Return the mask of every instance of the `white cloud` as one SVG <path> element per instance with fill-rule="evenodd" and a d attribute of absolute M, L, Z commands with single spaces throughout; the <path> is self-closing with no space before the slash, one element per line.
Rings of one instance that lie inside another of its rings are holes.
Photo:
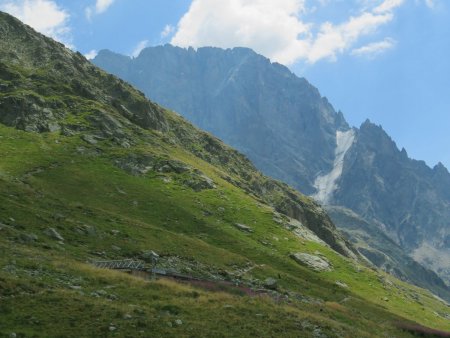
<path fill-rule="evenodd" d="M 250 47 L 263 54 L 285 63 L 292 63 L 296 58 L 297 51 L 303 48 L 304 42 L 297 37 L 309 33 L 307 25 L 298 20 L 297 16 L 304 10 L 304 0 L 279 0 L 275 1 L 253 0 L 230 0 L 226 1 L 208 0 L 194 0 L 189 9 L 178 24 L 178 29 L 171 41 L 172 44 L 185 47 L 190 46 L 196 47 L 209 45 L 227 48 L 238 46 L 245 46 Z"/>
<path fill-rule="evenodd" d="M 312 43 L 309 52 L 308 50 L 307 60 L 311 63 L 317 62 L 318 60 L 325 59 L 336 60 L 337 55 L 350 49 L 361 37 L 373 33 L 376 29 L 392 20 L 393 16 L 392 12 L 385 12 L 382 14 L 376 14 L 369 12 L 364 12 L 356 17 L 350 17 L 347 21 L 342 24 L 335 26 L 328 22 L 322 25 L 319 32 Z"/>
<path fill-rule="evenodd" d="M 114 0 L 97 0 L 95 6 L 97 14 L 98 13 L 102 13 L 104 12 L 113 4 Z"/>
<path fill-rule="evenodd" d="M 39 32 L 65 44 L 70 48 L 74 48 L 71 44 L 72 39 L 70 33 L 70 29 L 68 25 L 69 17 L 70 17 L 67 11 L 59 7 L 54 1 L 48 0 L 10 0 L 6 1 L 0 1 L 0 10 L 8 13 L 16 17 L 20 20 L 32 27 Z"/>
<path fill-rule="evenodd" d="M 335 60 L 339 54 L 350 51 L 360 38 L 374 33 L 382 26 L 390 22 L 394 17 L 394 10 L 403 4 L 405 0 L 362 1 L 365 5 L 364 9 L 358 14 L 350 17 L 340 24 L 329 22 L 315 23 L 307 22 L 301 18 L 308 11 L 305 0 L 280 0 L 276 1 L 258 0 L 231 0 L 227 1 L 205 0 L 193 0 L 187 13 L 183 16 L 178 24 L 176 33 L 171 40 L 172 44 L 185 47 L 215 46 L 225 48 L 240 46 L 249 47 L 273 60 L 288 65 L 302 59 L 312 64 L 322 59 Z M 324 7 L 328 1 L 320 1 Z"/>
<path fill-rule="evenodd" d="M 92 50 L 87 53 L 83 55 L 89 60 L 92 60 L 93 59 L 97 56 L 98 52 L 97 50 Z"/>
<path fill-rule="evenodd" d="M 429 8 L 434 9 L 436 6 L 436 1 L 434 0 L 424 0 L 425 3 Z"/>
<path fill-rule="evenodd" d="M 358 56 L 365 56 L 371 58 L 375 57 L 375 56 L 384 52 L 389 49 L 393 48 L 397 42 L 393 39 L 391 38 L 387 38 L 381 41 L 370 43 L 366 45 L 356 49 L 351 50 L 351 55 Z"/>
<path fill-rule="evenodd" d="M 404 0 L 384 0 L 384 1 L 372 11 L 375 13 L 379 13 L 381 14 L 390 12 L 396 8 L 400 6 L 404 3 Z"/>
<path fill-rule="evenodd" d="M 132 57 L 137 57 L 143 49 L 147 47 L 149 42 L 148 40 L 143 40 L 139 42 L 134 49 L 131 54 Z"/>
<path fill-rule="evenodd" d="M 100 14 L 104 12 L 113 4 L 115 0 L 96 0 L 96 1 L 95 5 L 87 7 L 85 10 L 86 17 L 90 20 L 94 14 Z"/>
<path fill-rule="evenodd" d="M 161 33 L 161 38 L 165 38 L 170 35 L 175 31 L 175 27 L 171 25 L 167 24 L 164 28 L 162 32 Z"/>

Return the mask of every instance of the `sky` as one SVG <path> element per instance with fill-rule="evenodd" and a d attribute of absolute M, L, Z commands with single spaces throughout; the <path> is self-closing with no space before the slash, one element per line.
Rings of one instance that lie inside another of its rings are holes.
<path fill-rule="evenodd" d="M 286 65 L 297 75 L 305 78 L 320 90 L 337 110 L 341 110 L 350 124 L 357 127 L 368 118 L 373 122 L 381 125 L 392 137 L 400 149 L 404 147 L 412 158 L 423 160 L 432 167 L 440 161 L 450 169 L 450 0 L 180 0 L 0 0 L 0 9 L 12 14 L 42 33 L 66 44 L 69 48 L 79 51 L 89 58 L 93 58 L 99 50 L 106 49 L 136 57 L 143 48 L 168 43 L 183 47 L 214 46 L 228 48 L 239 46 L 248 47 L 276 62 Z"/>

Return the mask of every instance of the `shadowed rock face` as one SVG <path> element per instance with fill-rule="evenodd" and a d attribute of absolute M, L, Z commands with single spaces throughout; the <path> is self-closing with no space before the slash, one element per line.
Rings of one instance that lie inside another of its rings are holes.
<path fill-rule="evenodd" d="M 238 48 L 224 50 L 216 48 L 183 49 L 167 45 L 146 49 L 135 59 L 102 50 L 93 62 L 103 68 L 125 79 L 138 87 L 149 97 L 177 111 L 199 126 L 215 134 L 247 155 L 260 170 L 293 186 L 304 193 L 314 196 L 323 203 L 347 207 L 361 215 L 382 230 L 406 252 L 450 282 L 450 220 L 450 175 L 441 163 L 431 170 L 424 162 L 409 159 L 405 150 L 400 151 L 384 130 L 368 121 L 359 128 L 350 129 L 341 112 L 337 113 L 324 97 L 303 78 L 298 78 L 285 67 L 270 61 L 248 49 Z"/>

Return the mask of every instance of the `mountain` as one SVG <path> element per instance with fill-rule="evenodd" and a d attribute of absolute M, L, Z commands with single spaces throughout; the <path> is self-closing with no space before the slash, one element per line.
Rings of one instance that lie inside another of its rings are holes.
<path fill-rule="evenodd" d="M 333 221 L 359 251 L 371 262 L 376 266 L 396 277 L 400 279 L 431 290 L 435 294 L 445 299 L 449 299 L 449 291 L 447 286 L 437 274 L 425 268 L 408 255 L 403 248 L 389 237 L 376 224 L 371 224 L 352 211 L 343 207 L 327 206 L 326 208 L 327 212 Z"/>
<path fill-rule="evenodd" d="M 313 184 L 317 172 L 331 170 L 333 163 L 337 129 L 349 129 L 341 114 L 336 113 L 328 101 L 320 96 L 319 92 L 304 79 L 298 78 L 285 67 L 279 64 L 271 64 L 269 60 L 246 48 L 237 48 L 226 50 L 215 48 L 183 49 L 168 45 L 144 49 L 138 58 L 133 59 L 107 51 L 100 51 L 93 62 L 103 68 L 132 83 L 155 101 L 180 113 L 195 124 L 217 136 L 246 154 L 256 166 L 270 176 L 280 179 L 307 194 L 315 192 Z"/>
<path fill-rule="evenodd" d="M 367 121 L 359 128 L 350 128 L 341 112 L 336 112 L 326 98 L 303 78 L 299 78 L 286 68 L 244 48 L 225 49 L 212 48 L 184 49 L 167 45 L 144 49 L 138 57 L 131 58 L 105 50 L 100 52 L 92 62 L 137 86 L 150 98 L 180 113 L 196 125 L 209 131 L 246 154 L 264 173 L 287 183 L 324 204 L 341 206 L 356 212 L 371 225 L 381 229 L 409 255 L 450 283 L 450 251 L 448 243 L 450 225 L 449 190 L 450 176 L 442 164 L 431 170 L 424 162 L 409 159 L 405 150 L 400 151 L 392 140 L 381 127 Z M 412 281 L 422 277 L 414 276 L 415 270 L 404 267 L 412 274 L 408 279 Z M 430 280 L 435 279 L 435 273 L 430 273 Z"/>
<path fill-rule="evenodd" d="M 0 232 L 0 335 L 12 337 L 160 336 L 169 337 L 255 336 L 358 337 L 386 336 L 411 337 L 415 331 L 431 330 L 422 326 L 450 330 L 448 306 L 427 291 L 410 285 L 365 265 L 352 245 L 344 240 L 323 209 L 312 200 L 284 184 L 264 176 L 241 154 L 214 137 L 194 127 L 177 114 L 147 100 L 144 95 L 125 82 L 97 68 L 81 55 L 42 35 L 8 15 L 0 12 Z M 103 261 L 139 262 L 149 268 L 155 256 L 152 251 L 159 253 L 158 270 L 164 277 L 147 280 L 148 270 L 122 272 L 99 268 Z"/>
<path fill-rule="evenodd" d="M 423 162 L 410 159 L 404 149 L 399 150 L 394 142 L 381 127 L 366 120 L 357 132 L 356 140 L 347 153 L 339 183 L 340 189 L 333 194 L 331 203 L 345 206 L 353 210 L 367 219 L 375 221 L 393 240 L 410 253 L 413 258 L 435 271 L 449 282 L 450 270 L 450 176 L 446 168 L 441 163 L 432 169 Z"/>

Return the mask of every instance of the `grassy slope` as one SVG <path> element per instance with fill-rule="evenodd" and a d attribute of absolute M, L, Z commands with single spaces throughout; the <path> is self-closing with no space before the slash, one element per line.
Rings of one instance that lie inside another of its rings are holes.
<path fill-rule="evenodd" d="M 142 177 L 132 176 L 111 164 L 124 150 L 105 142 L 94 147 L 85 143 L 77 136 L 67 138 L 54 134 L 32 134 L 1 126 L 0 195 L 1 248 L 0 293 L 2 305 L 1 310 L 0 333 L 14 332 L 28 334 L 75 336 L 111 334 L 120 335 L 229 336 L 291 336 L 312 334 L 315 324 L 331 335 L 358 336 L 377 336 L 376 332 L 401 334 L 391 325 L 397 318 L 394 313 L 430 326 L 449 329 L 450 323 L 432 312 L 444 313 L 449 310 L 424 291 L 395 281 L 392 285 L 384 283 L 381 274 L 367 269 L 321 245 L 299 239 L 273 221 L 272 210 L 220 178 L 220 170 L 174 146 L 161 142 L 161 147 L 153 147 L 147 151 L 183 160 L 207 173 L 218 184 L 218 188 L 196 192 L 181 183 L 180 174 L 163 174 L 173 179 L 168 184 L 163 181 L 160 173 L 150 172 Z M 209 271 L 227 270 L 231 273 L 249 264 L 255 267 L 242 280 L 281 276 L 280 287 L 324 302 L 299 302 L 291 294 L 290 301 L 208 292 L 166 281 L 148 282 L 122 274 L 92 268 L 86 263 L 91 259 L 136 257 L 144 250 L 153 249 L 162 254 L 200 263 Z M 325 254 L 333 263 L 335 271 L 316 273 L 300 266 L 287 257 L 291 251 L 313 252 L 317 250 Z M 66 239 L 62 245 L 43 233 L 49 227 L 54 227 Z M 242 233 L 232 225 L 236 222 L 250 224 L 256 232 L 250 234 Z M 94 235 L 80 233 L 77 229 L 85 223 L 95 229 Z M 351 287 L 347 291 L 333 284 L 338 279 Z M 174 323 L 175 319 L 181 319 L 184 325 L 169 327 L 168 322 Z M 91 292 L 105 289 L 106 294 L 96 298 Z M 419 294 L 421 304 L 409 296 Z M 26 237 L 34 233 L 38 238 L 31 241 Z M 118 329 L 113 332 L 108 331 L 111 323 Z M 269 247 L 260 241 L 270 242 Z M 86 149 L 80 154 L 79 147 Z"/>

